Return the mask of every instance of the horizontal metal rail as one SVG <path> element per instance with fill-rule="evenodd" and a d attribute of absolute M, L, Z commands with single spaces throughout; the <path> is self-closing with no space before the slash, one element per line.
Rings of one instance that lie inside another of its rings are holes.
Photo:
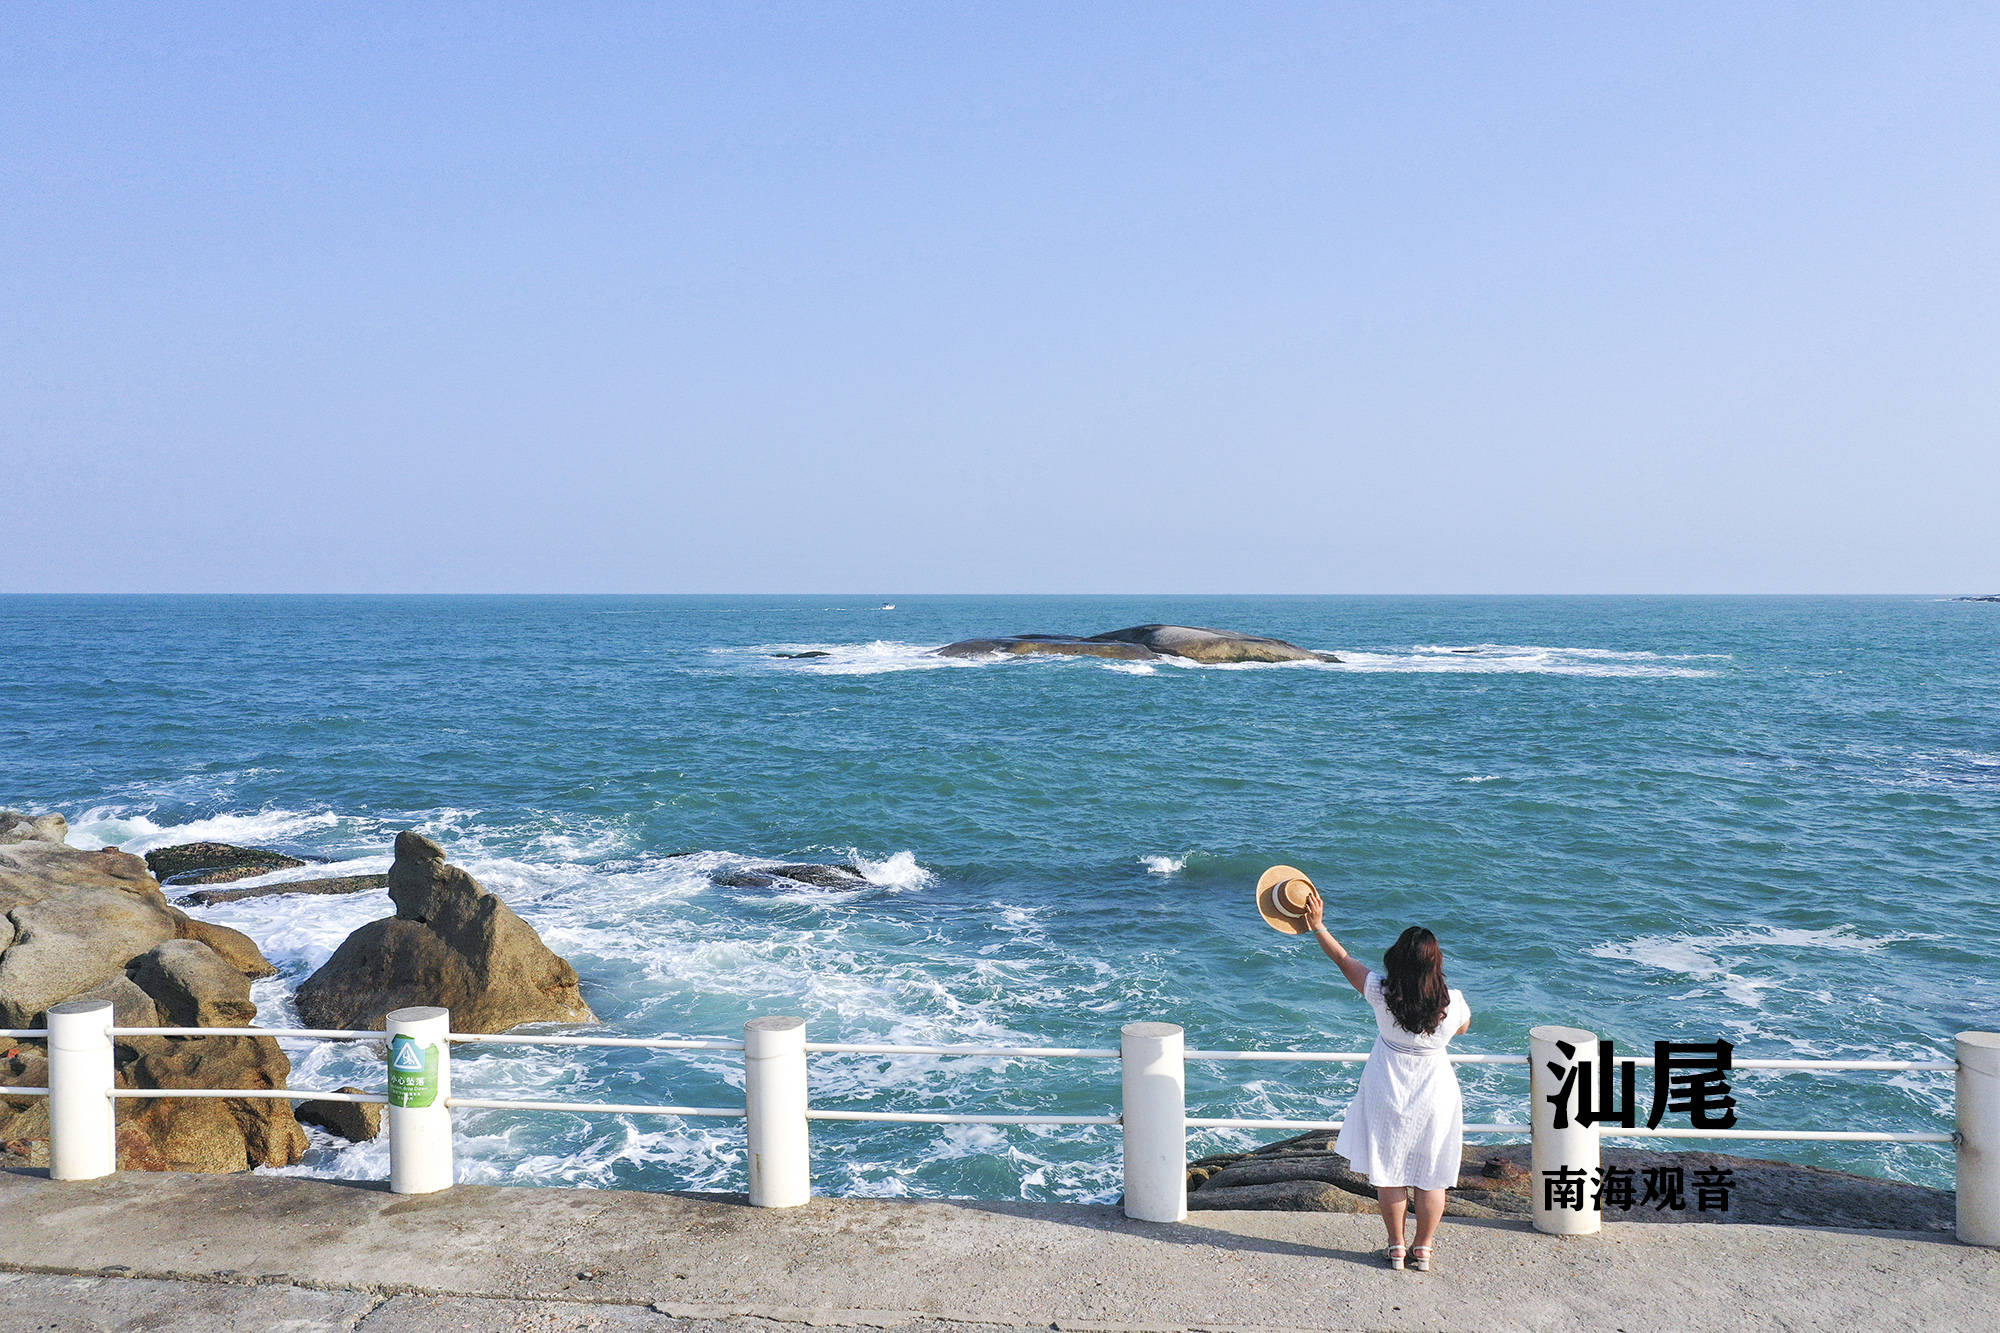
<path fill-rule="evenodd" d="M 1116 1048 L 987 1046 L 808 1042 L 808 1053 L 996 1057 L 1118 1059 L 1122 1053 Z M 447 1038 L 454 1044 L 499 1044 L 685 1050 L 742 1051 L 742 1041 L 698 1038 L 452 1033 Z M 306 1029 L 252 1027 L 110 1027 L 111 1036 L 244 1036 L 316 1041 L 387 1040 L 387 1032 L 378 1030 Z M 1933 1072 L 1955 1072 L 1956 1062 L 1931 1060 L 1761 1058 L 1747 1057 L 1733 1060 L 1734 1070 Z M 1365 1063 L 1370 1052 L 1188 1049 L 1185 1060 L 1335 1063 Z M 1528 1056 L 1452 1052 L 1445 1057 L 1455 1064 L 1527 1065 Z M 46 1029 L 0 1029 L 0 1038 L 45 1040 Z M 1654 1057 L 1630 1057 L 1636 1067 L 1654 1067 Z"/>
<path fill-rule="evenodd" d="M 1121 1054 L 1120 1050 L 1104 1048 L 1038 1047 L 1001 1047 L 934 1045 L 905 1045 L 807 1042 L 804 1049 L 809 1053 L 892 1054 L 954 1056 L 1001 1056 L 1045 1058 L 1119 1059 Z"/>
<path fill-rule="evenodd" d="M 1792 1141 L 1940 1143 L 1947 1145 L 1955 1141 L 1952 1133 L 1913 1133 L 1891 1132 L 1730 1129 L 1706 1129 L 1671 1127 L 1653 1129 L 1633 1128 L 1600 1129 L 1600 1136 L 1605 1139 L 1637 1138 L 1754 1139 Z"/>
<path fill-rule="evenodd" d="M 696 1117 L 745 1118 L 746 1113 L 743 1108 L 690 1107 L 646 1104 L 619 1104 L 450 1097 L 445 1100 L 445 1105 L 452 1108 L 495 1109 L 593 1113 L 665 1115 Z"/>
<path fill-rule="evenodd" d="M 375 1104 L 387 1104 L 387 1095 L 376 1093 L 351 1093 L 294 1089 L 235 1089 L 113 1088 L 106 1095 L 113 1099 L 175 1099 L 179 1098 L 252 1099 L 341 1102 Z"/>
<path fill-rule="evenodd" d="M 1183 1057 L 1190 1061 L 1284 1061 L 1338 1063 L 1365 1063 L 1369 1056 L 1369 1052 L 1311 1052 L 1263 1051 L 1186 1050 Z M 1452 1063 L 1511 1065 L 1527 1065 L 1527 1056 L 1451 1053 L 1446 1056 Z"/>
<path fill-rule="evenodd" d="M 1234 1118 L 1188 1117 L 1184 1123 L 1191 1128 L 1293 1129 L 1302 1131 L 1317 1130 L 1340 1130 L 1345 1121 L 1275 1119 L 1269 1118 Z M 1531 1126 L 1524 1124 L 1469 1124 L 1462 1127 L 1464 1133 L 1473 1134 L 1500 1133 L 1521 1133 L 1529 1131 Z"/>
<path fill-rule="evenodd" d="M 1087 1125 L 1114 1126 L 1122 1123 L 1121 1117 L 1116 1115 L 1065 1116 L 1037 1114 L 966 1114 L 877 1112 L 807 1109 L 807 1119 L 838 1121 L 931 1124 Z"/>
<path fill-rule="evenodd" d="M 124 1027 L 115 1025 L 107 1030 L 112 1037 L 131 1036 L 191 1037 L 226 1036 L 266 1037 L 281 1040 L 285 1039 L 323 1041 L 360 1040 L 386 1040 L 388 1035 L 385 1031 L 268 1028 L 262 1027 Z"/>
<path fill-rule="evenodd" d="M 698 1039 L 588 1036 L 488 1034 L 460 1033 L 452 1032 L 445 1038 L 452 1043 L 477 1044 L 512 1044 L 549 1046 L 738 1051 L 744 1050 L 744 1042 L 719 1039 Z"/>
<path fill-rule="evenodd" d="M 49 1095 L 50 1090 L 45 1087 L 13 1086 L 0 1086 L 0 1100 L 12 1097 L 32 1097 Z"/>
<path fill-rule="evenodd" d="M 1768 1070 L 1806 1072 L 1836 1072 L 1856 1070 L 1954 1072 L 1957 1067 L 1956 1062 L 1879 1060 L 1869 1059 L 1842 1060 L 1772 1059 L 1746 1058 L 1732 1060 L 1731 1070 Z M 1640 1067 L 1654 1068 L 1656 1062 L 1652 1057 L 1634 1058 L 1631 1062 Z"/>

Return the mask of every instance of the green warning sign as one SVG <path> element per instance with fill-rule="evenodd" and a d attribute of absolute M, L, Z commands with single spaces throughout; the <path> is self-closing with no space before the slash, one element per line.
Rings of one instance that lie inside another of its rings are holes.
<path fill-rule="evenodd" d="M 390 1049 L 388 1099 L 389 1105 L 401 1108 L 423 1108 L 434 1104 L 438 1093 L 440 1056 L 438 1046 L 420 1046 L 415 1039 L 405 1035 L 397 1035 L 392 1041 Z"/>

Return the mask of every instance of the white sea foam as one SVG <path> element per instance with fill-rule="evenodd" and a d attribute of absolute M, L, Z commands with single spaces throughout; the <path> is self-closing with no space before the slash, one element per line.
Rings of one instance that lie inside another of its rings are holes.
<path fill-rule="evenodd" d="M 936 646 L 884 640 L 862 643 L 790 643 L 757 645 L 750 648 L 715 649 L 713 655 L 728 662 L 754 664 L 762 668 L 822 675 L 872 675 L 896 672 L 973 667 L 992 664 L 998 659 L 991 657 L 959 658 L 938 656 Z M 801 653 L 824 654 L 811 657 L 783 656 Z"/>
<path fill-rule="evenodd" d="M 1141 856 L 1140 863 L 1152 874 L 1162 876 L 1178 875 L 1186 866 L 1187 854 L 1177 857 L 1155 855 Z"/>
<path fill-rule="evenodd" d="M 1598 648 L 1484 643 L 1472 645 L 1416 645 L 1405 651 L 1335 650 L 1342 662 L 1332 669 L 1371 673 L 1492 674 L 1540 674 L 1581 677 L 1696 678 L 1716 675 L 1719 669 L 1691 663 L 1728 661 L 1728 654 L 1667 654 Z"/>
<path fill-rule="evenodd" d="M 1826 951 L 1831 950 L 1872 952 L 1918 936 L 1894 935 L 1877 937 L 1858 935 L 1844 928 L 1806 929 L 1759 925 L 1737 928 L 1704 935 L 1643 935 L 1632 940 L 1604 942 L 1586 951 L 1594 957 L 1631 962 L 1715 986 L 1722 994 L 1751 1009 L 1762 1008 L 1762 994 L 1780 984 L 1780 978 L 1757 978 L 1733 969 L 1759 959 L 1764 950 Z"/>
<path fill-rule="evenodd" d="M 228 814 L 162 827 L 146 814 L 135 814 L 118 807 L 97 807 L 83 813 L 71 824 L 67 842 L 86 851 L 112 845 L 140 854 L 159 847 L 199 841 L 215 841 L 246 845 L 287 842 L 335 828 L 341 821 L 337 814 L 271 810 L 250 814 Z"/>
<path fill-rule="evenodd" d="M 870 883 L 889 888 L 903 890 L 922 888 L 931 884 L 934 879 L 933 873 L 918 863 L 913 852 L 903 849 L 882 860 L 874 860 L 856 851 L 849 853 L 852 864 Z"/>

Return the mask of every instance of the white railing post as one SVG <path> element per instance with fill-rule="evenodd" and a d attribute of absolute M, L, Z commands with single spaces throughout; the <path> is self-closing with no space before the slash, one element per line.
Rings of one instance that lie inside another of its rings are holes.
<path fill-rule="evenodd" d="M 1580 1029 L 1552 1025 L 1535 1027 L 1530 1031 L 1531 1169 L 1529 1185 L 1532 1222 L 1536 1231 L 1557 1235 L 1586 1235 L 1600 1232 L 1603 1212 L 1591 1204 L 1601 1160 L 1600 1134 L 1596 1125 L 1580 1126 L 1574 1117 L 1581 1100 L 1572 1097 L 1566 1127 L 1556 1128 L 1556 1105 L 1549 1100 L 1561 1089 L 1562 1079 L 1549 1066 L 1565 1067 L 1572 1062 L 1556 1048 L 1557 1041 L 1571 1046 L 1575 1061 L 1591 1061 L 1593 1076 L 1598 1055 L 1597 1035 Z M 1552 1208 L 1548 1172 L 1581 1172 L 1582 1209 L 1564 1202 L 1559 1190 Z"/>
<path fill-rule="evenodd" d="M 445 1190 L 454 1184 L 454 1141 L 448 1101 L 450 1094 L 449 1012 L 445 1008 L 423 1006 L 398 1009 L 387 1014 L 388 1131 L 390 1155 L 390 1190 L 398 1194 L 419 1194 Z"/>
<path fill-rule="evenodd" d="M 1956 1035 L 1956 1236 L 1962 1243 L 1983 1246 L 2000 1246 L 2000 1033 L 1962 1032 Z"/>
<path fill-rule="evenodd" d="M 812 1195 L 808 1122 L 808 1081 L 803 1017 L 773 1016 L 750 1020 L 745 1027 L 745 1100 L 749 1163 L 749 1201 L 752 1206 L 772 1208 L 793 1207 L 807 1203 Z"/>
<path fill-rule="evenodd" d="M 1129 1219 L 1158 1222 L 1178 1222 L 1187 1217 L 1184 1034 L 1180 1026 L 1159 1021 L 1126 1024 L 1121 1031 L 1124 1212 Z"/>
<path fill-rule="evenodd" d="M 50 1177 L 57 1180 L 85 1180 L 109 1175 L 116 1171 L 115 1103 L 110 1095 L 115 1085 L 114 1043 L 109 1033 L 114 1013 L 109 1001 L 78 1001 L 59 1003 L 46 1013 L 50 1132 Z"/>

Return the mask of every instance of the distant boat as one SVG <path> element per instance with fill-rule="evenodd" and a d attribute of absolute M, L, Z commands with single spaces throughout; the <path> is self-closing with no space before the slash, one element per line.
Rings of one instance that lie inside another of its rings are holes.
<path fill-rule="evenodd" d="M 896 609 L 896 604 L 892 603 L 888 603 L 883 605 L 878 609 L 886 611 L 891 611 Z"/>

